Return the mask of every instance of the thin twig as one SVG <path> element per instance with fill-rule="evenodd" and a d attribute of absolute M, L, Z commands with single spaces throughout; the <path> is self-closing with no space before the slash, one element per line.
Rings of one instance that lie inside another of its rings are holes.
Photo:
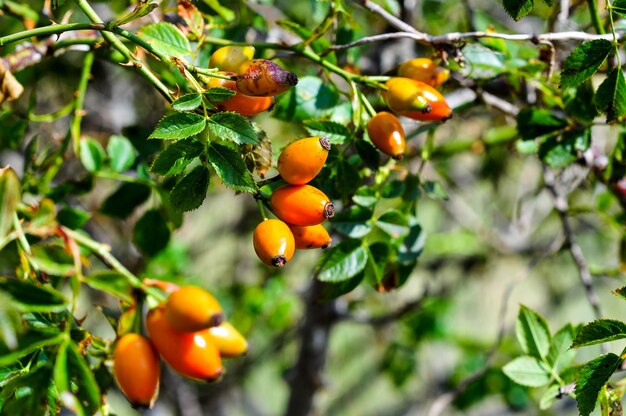
<path fill-rule="evenodd" d="M 588 265 L 581 248 L 576 242 L 570 218 L 568 212 L 569 207 L 568 205 L 567 196 L 560 193 L 557 188 L 553 172 L 544 165 L 543 168 L 545 186 L 553 198 L 555 207 L 560 219 L 565 240 L 565 245 L 573 259 L 576 265 L 580 279 L 584 287 L 587 300 L 592 308 L 596 320 L 602 317 L 601 309 L 598 297 L 593 286 L 592 277 Z"/>
<path fill-rule="evenodd" d="M 421 32 L 407 31 L 402 31 L 369 36 L 350 43 L 330 46 L 330 49 L 334 51 L 348 49 L 354 47 L 372 43 L 396 39 L 409 38 L 426 45 L 431 45 L 455 43 L 469 39 L 492 38 L 514 41 L 529 41 L 535 43 L 577 40 L 586 41 L 602 39 L 612 41 L 613 38 L 611 34 L 600 35 L 577 31 L 553 32 L 540 34 L 511 34 L 492 32 L 479 31 L 467 32 L 454 32 L 442 35 L 432 35 Z M 625 35 L 621 34 L 619 40 Z"/>

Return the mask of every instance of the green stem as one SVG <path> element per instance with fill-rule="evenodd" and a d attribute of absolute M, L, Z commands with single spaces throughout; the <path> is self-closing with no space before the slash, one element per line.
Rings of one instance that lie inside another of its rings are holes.
<path fill-rule="evenodd" d="M 92 51 L 86 53 L 77 90 L 75 94 L 74 118 L 70 127 L 70 135 L 72 140 L 74 153 L 76 155 L 80 155 L 80 146 L 81 124 L 84 114 L 84 100 L 94 59 L 94 52 Z"/>
<path fill-rule="evenodd" d="M 595 29 L 598 34 L 606 34 L 604 27 L 600 18 L 596 0 L 587 0 L 588 5 L 591 18 L 593 24 Z"/>
<path fill-rule="evenodd" d="M 68 31 L 87 30 L 104 30 L 101 25 L 96 25 L 89 23 L 69 23 L 67 24 L 58 24 L 40 27 L 11 34 L 0 38 L 0 47 L 7 45 L 7 44 L 37 36 L 43 36 L 63 33 Z"/>
<path fill-rule="evenodd" d="M 268 219 L 265 209 L 264 203 L 262 199 L 263 198 L 258 197 L 256 200 L 260 213 L 264 221 Z"/>
<path fill-rule="evenodd" d="M 34 271 L 39 275 L 40 269 L 36 262 L 31 258 L 32 253 L 30 245 L 27 240 L 24 232 L 16 212 L 13 218 L 13 223 L 18 243 L 22 250 L 26 253 L 26 257 L 28 262 Z"/>
<path fill-rule="evenodd" d="M 77 4 L 89 19 L 94 23 L 99 23 L 101 32 L 104 38 L 110 45 L 121 53 L 128 61 L 133 63 L 137 70 L 162 93 L 163 96 L 171 102 L 174 100 L 173 96 L 167 87 L 150 71 L 140 62 L 135 59 L 128 48 L 117 38 L 115 34 L 106 31 L 106 28 L 102 20 L 86 0 L 75 0 Z"/>
<path fill-rule="evenodd" d="M 90 237 L 65 227 L 62 227 L 64 233 L 65 233 L 79 244 L 88 249 L 107 264 L 112 269 L 124 276 L 132 287 L 141 289 L 142 283 L 141 279 L 136 276 L 126 268 L 112 255 L 108 246 L 92 239 Z"/>
<path fill-rule="evenodd" d="M 260 188 L 268 184 L 276 182 L 281 180 L 281 176 L 280 175 L 276 175 L 276 176 L 263 180 L 260 181 L 256 183 L 257 187 Z"/>
<path fill-rule="evenodd" d="M 361 100 L 361 101 L 371 117 L 375 116 L 377 114 L 375 110 L 369 101 L 365 96 L 365 95 L 359 92 L 359 96 Z"/>
<path fill-rule="evenodd" d="M 66 116 L 70 114 L 75 107 L 75 101 L 71 101 L 60 109 L 52 113 L 46 114 L 40 114 L 28 113 L 28 120 L 32 122 L 44 123 L 51 122 L 58 119 Z"/>
<path fill-rule="evenodd" d="M 103 171 L 99 171 L 94 173 L 97 177 L 106 179 L 110 179 L 123 182 L 139 184 L 144 185 L 150 187 L 155 187 L 154 182 L 131 176 L 120 174 L 115 172 Z"/>

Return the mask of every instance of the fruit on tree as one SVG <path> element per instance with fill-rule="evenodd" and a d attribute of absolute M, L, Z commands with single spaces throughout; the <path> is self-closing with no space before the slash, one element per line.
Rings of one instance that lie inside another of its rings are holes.
<path fill-rule="evenodd" d="M 217 68 L 221 71 L 236 72 L 243 63 L 254 58 L 255 48 L 252 46 L 224 46 L 213 52 L 208 63 L 210 68 Z"/>
<path fill-rule="evenodd" d="M 316 225 L 308 226 L 288 225 L 294 237 L 296 249 L 311 249 L 320 248 L 324 249 L 330 247 L 332 243 L 332 240 L 327 230 L 320 224 Z"/>
<path fill-rule="evenodd" d="M 218 379 L 223 372 L 220 354 L 207 329 L 195 332 L 180 332 L 173 328 L 165 314 L 164 308 L 160 306 L 149 311 L 146 318 L 146 328 L 153 343 L 157 350 L 163 358 L 172 368 L 183 376 L 199 380 L 212 381 Z"/>
<path fill-rule="evenodd" d="M 256 96 L 274 96 L 286 91 L 290 88 L 298 83 L 298 79 L 295 74 L 282 68 L 282 67 L 271 61 L 263 59 L 254 59 L 243 63 L 238 70 L 236 84 L 239 91 L 247 95 Z"/>
<path fill-rule="evenodd" d="M 403 158 L 406 146 L 405 132 L 399 119 L 394 115 L 388 112 L 382 112 L 378 113 L 370 119 L 367 125 L 368 134 L 371 140 L 378 149 L 384 153 L 398 160 Z"/>
<path fill-rule="evenodd" d="M 324 136 L 320 137 L 316 136 L 301 139 L 289 144 L 283 151 L 279 157 L 277 163 L 277 167 L 281 177 L 284 181 L 290 184 L 305 184 L 312 180 L 321 171 L 328 156 L 331 146 L 330 141 Z"/>
<path fill-rule="evenodd" d="M 287 225 L 283 221 L 276 219 L 266 219 L 255 227 L 253 235 L 253 245 L 256 253 L 263 263 L 277 267 L 282 267 L 292 258 L 295 251 L 295 244 L 293 235 Z"/>
<path fill-rule="evenodd" d="M 221 306 L 215 297 L 210 293 L 204 289 L 196 286 L 184 286 L 169 295 L 164 307 L 165 315 L 172 327 L 178 331 L 185 332 L 194 332 L 214 326 L 219 325 L 224 319 Z"/>
<path fill-rule="evenodd" d="M 271 109 L 274 103 L 274 97 L 258 97 L 242 94 L 238 89 L 235 81 L 221 78 L 211 77 L 207 85 L 208 88 L 223 87 L 235 92 L 237 94 L 223 101 L 214 103 L 221 111 L 233 111 L 245 116 L 250 117 Z M 235 77 L 235 72 L 226 72 L 220 71 L 218 74 Z"/>
<path fill-rule="evenodd" d="M 248 344 L 245 338 L 241 334 L 233 325 L 226 321 L 218 326 L 213 327 L 209 329 L 209 332 L 222 357 L 234 357 L 246 354 L 248 349 Z"/>
<path fill-rule="evenodd" d="M 135 406 L 151 407 L 156 399 L 159 387 L 160 365 L 158 354 L 150 340 L 137 333 L 128 333 L 119 338 L 115 345 L 113 356 L 113 366 L 115 378 L 120 389 L 127 399 Z"/>
<path fill-rule="evenodd" d="M 435 87 L 439 86 L 448 80 L 450 76 L 449 70 L 438 66 L 429 58 L 415 58 L 401 64 L 398 68 L 398 76 L 421 81 Z"/>
<path fill-rule="evenodd" d="M 335 209 L 333 204 L 323 192 L 313 186 L 307 185 L 285 185 L 276 189 L 272 194 L 270 198 L 270 206 L 275 215 L 287 223 L 295 225 L 317 225 L 334 216 Z"/>
<path fill-rule="evenodd" d="M 394 77 L 387 81 L 386 86 L 388 90 L 384 93 L 387 104 L 391 110 L 400 115 L 417 120 L 424 121 L 441 121 L 450 118 L 452 114 L 452 110 L 441 93 L 426 83 L 408 78 L 398 77 Z"/>

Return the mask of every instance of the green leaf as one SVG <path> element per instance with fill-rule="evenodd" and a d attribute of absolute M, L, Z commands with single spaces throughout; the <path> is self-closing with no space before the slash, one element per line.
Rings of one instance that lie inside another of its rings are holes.
<path fill-rule="evenodd" d="M 519 21 L 519 20 L 527 15 L 533 10 L 534 6 L 534 0 L 503 0 L 503 5 L 505 10 L 515 21 Z"/>
<path fill-rule="evenodd" d="M 315 294 L 315 299 L 319 302 L 323 302 L 338 298 L 338 297 L 350 292 L 356 288 L 360 284 L 363 279 L 365 274 L 362 271 L 349 279 L 337 282 L 320 282 Z"/>
<path fill-rule="evenodd" d="M 425 245 L 426 239 L 425 233 L 415 217 L 409 217 L 409 233 L 398 248 L 398 261 L 403 264 L 415 262 L 419 257 L 423 251 Z"/>
<path fill-rule="evenodd" d="M 571 345 L 572 348 L 577 348 L 626 338 L 626 323 L 617 320 L 607 319 L 600 319 L 589 323 L 583 327 L 576 337 Z"/>
<path fill-rule="evenodd" d="M 389 260 L 391 249 L 388 243 L 379 241 L 368 246 L 368 260 L 366 268 L 366 276 L 370 281 L 375 283 L 377 287 L 381 286 Z"/>
<path fill-rule="evenodd" d="M 256 192 L 257 188 L 251 173 L 247 169 L 239 153 L 224 145 L 214 142 L 209 145 L 208 152 L 208 158 L 211 164 L 215 169 L 222 182 L 227 186 L 239 191 L 252 193 Z"/>
<path fill-rule="evenodd" d="M 541 361 L 535 357 L 527 356 L 522 356 L 516 358 L 505 365 L 502 369 L 505 375 L 518 384 L 530 387 L 540 387 L 549 383 L 550 379 L 550 369 Z"/>
<path fill-rule="evenodd" d="M 189 42 L 183 33 L 175 25 L 165 22 L 159 22 L 142 27 L 139 36 L 154 47 L 158 51 L 166 55 L 170 55 L 184 60 L 185 55 L 191 54 L 191 48 Z"/>
<path fill-rule="evenodd" d="M 166 116 L 159 121 L 154 131 L 150 134 L 149 139 L 183 139 L 199 133 L 203 131 L 206 125 L 206 121 L 204 117 L 193 113 L 179 113 L 181 112 Z"/>
<path fill-rule="evenodd" d="M 380 164 L 381 155 L 374 145 L 368 141 L 364 140 L 355 140 L 354 142 L 356 150 L 364 163 L 369 168 L 375 171 L 377 170 Z"/>
<path fill-rule="evenodd" d="M 541 397 L 540 401 L 539 406 L 541 410 L 546 410 L 550 408 L 561 395 L 561 387 L 557 384 L 551 384 Z"/>
<path fill-rule="evenodd" d="M 597 357 L 590 361 L 583 366 L 576 382 L 575 393 L 580 416 L 588 416 L 595 408 L 599 392 L 615 371 L 619 365 L 621 361 L 620 357 L 612 353 Z"/>
<path fill-rule="evenodd" d="M 170 193 L 170 202 L 173 208 L 178 211 L 190 211 L 196 209 L 201 206 L 206 196 L 210 178 L 209 171 L 201 165 L 196 167 L 179 181 L 175 186 Z"/>
<path fill-rule="evenodd" d="M 448 200 L 449 196 L 443 187 L 440 182 L 436 181 L 426 180 L 422 185 L 425 195 L 431 199 L 436 200 Z"/>
<path fill-rule="evenodd" d="M 610 123 L 622 118 L 626 115 L 626 82 L 623 71 L 620 67 L 612 70 L 608 77 L 602 83 L 597 89 L 594 103 L 598 109 L 607 115 L 606 121 Z"/>
<path fill-rule="evenodd" d="M 49 364 L 47 363 L 35 367 L 28 372 L 23 373 L 4 384 L 0 390 L 0 402 L 2 405 L 2 414 L 7 415 L 18 415 L 43 416 L 48 414 L 46 406 L 42 406 L 42 403 L 46 403 L 48 398 L 48 388 L 52 374 L 52 370 Z"/>
<path fill-rule="evenodd" d="M 523 305 L 521 305 L 516 323 L 516 336 L 524 352 L 536 358 L 546 358 L 549 350 L 551 339 L 548 325 L 544 318 L 539 314 Z"/>
<path fill-rule="evenodd" d="M 58 245 L 44 244 L 38 244 L 33 246 L 32 247 L 32 258 L 38 265 L 41 270 L 46 273 L 55 276 L 69 276 L 75 273 L 75 267 L 73 257 L 65 249 L 65 248 Z"/>
<path fill-rule="evenodd" d="M 614 290 L 612 293 L 617 296 L 624 300 L 626 300 L 626 286 L 619 288 Z"/>
<path fill-rule="evenodd" d="M 339 211 L 335 215 L 331 220 L 334 229 L 343 234 L 351 238 L 361 238 L 370 233 L 372 229 L 371 219 L 373 214 L 372 210 L 370 209 L 359 206 L 351 206 L 350 208 Z"/>
<path fill-rule="evenodd" d="M 362 245 L 360 240 L 345 240 L 336 246 L 327 249 L 319 263 L 316 278 L 323 282 L 339 282 L 347 280 L 355 276 L 363 270 L 367 263 L 368 256 L 366 247 Z"/>
<path fill-rule="evenodd" d="M 155 3 L 150 3 L 143 1 L 135 6 L 134 10 L 125 16 L 118 20 L 112 23 L 113 26 L 119 26 L 140 18 L 145 16 L 152 12 L 159 5 Z"/>
<path fill-rule="evenodd" d="M 576 351 L 570 348 L 574 338 L 574 330 L 571 324 L 568 323 L 553 335 L 548 354 L 548 361 L 556 373 L 559 374 L 572 363 L 576 355 Z"/>
<path fill-rule="evenodd" d="M 84 278 L 84 283 L 93 288 L 94 289 L 106 292 L 130 304 L 134 303 L 134 299 L 132 293 L 133 289 L 128 280 L 128 279 L 121 274 L 114 271 L 103 271 L 90 274 Z"/>
<path fill-rule="evenodd" d="M 148 256 L 153 257 L 166 247 L 170 239 L 170 231 L 166 221 L 160 211 L 156 210 L 148 210 L 144 214 L 135 225 L 133 236 L 133 243 L 144 253 Z M 185 195 L 189 200 L 183 202 L 188 204 L 197 195 L 193 194 Z M 205 171 L 207 180 L 206 184 L 208 187 L 208 170 L 201 168 Z M 171 191 L 173 195 L 177 189 L 180 183 Z M 206 186 L 202 195 L 202 201 L 206 193 Z M 188 188 L 190 192 L 196 192 L 197 189 Z M 183 182 L 187 177 L 180 181 Z"/>
<path fill-rule="evenodd" d="M 595 94 L 591 79 L 590 79 L 582 83 L 576 88 L 575 94 L 572 98 L 566 101 L 566 112 L 570 115 L 578 119 L 587 123 L 591 123 L 598 114 L 598 110 L 594 104 L 594 96 Z"/>
<path fill-rule="evenodd" d="M 99 409 L 101 401 L 101 396 L 99 388 L 94 375 L 92 371 L 74 343 L 69 343 L 67 351 L 68 359 L 68 366 L 67 370 L 78 389 L 76 396 L 80 404 L 85 410 L 86 414 L 90 415 L 95 413 Z"/>
<path fill-rule="evenodd" d="M 64 295 L 51 287 L 38 285 L 21 280 L 5 278 L 0 278 L 0 290 L 9 294 L 21 310 L 31 312 L 59 312 L 65 309 L 69 305 Z"/>
<path fill-rule="evenodd" d="M 18 347 L 13 351 L 6 351 L 4 348 L 0 349 L 0 367 L 7 367 L 15 363 L 22 358 L 44 348 L 56 345 L 62 342 L 65 337 L 65 335 L 55 330 L 54 331 L 48 330 L 47 331 L 30 329 L 25 333 L 21 334 L 18 341 Z"/>
<path fill-rule="evenodd" d="M 372 207 L 378 202 L 378 198 L 376 190 L 369 186 L 361 186 L 356 192 L 356 193 L 352 198 L 353 202 L 357 204 L 362 207 Z"/>
<path fill-rule="evenodd" d="M 339 101 L 339 93 L 320 78 L 309 76 L 299 78 L 298 84 L 285 93 L 278 96 L 273 116 L 278 119 L 296 122 L 309 119 L 322 118 L 326 116 L 331 116 L 335 107 Z"/>
<path fill-rule="evenodd" d="M 113 171 L 121 173 L 126 171 L 134 164 L 137 154 L 137 153 L 132 144 L 127 138 L 123 136 L 113 135 L 109 140 L 107 147 L 107 151 L 110 161 L 110 166 Z"/>
<path fill-rule="evenodd" d="M 55 386 L 61 394 L 64 393 L 70 389 L 68 362 L 68 345 L 73 341 L 67 336 L 59 346 L 55 359 L 55 362 L 53 374 Z"/>
<path fill-rule="evenodd" d="M 339 145 L 344 143 L 351 138 L 352 135 L 350 130 L 345 126 L 336 122 L 319 120 L 314 119 L 312 120 L 306 120 L 303 122 L 304 126 L 310 135 L 315 136 L 326 136 L 332 144 L 336 144 Z"/>
<path fill-rule="evenodd" d="M 340 159 L 336 164 L 336 173 L 335 180 L 337 188 L 342 195 L 353 195 L 363 183 L 359 170 L 349 159 Z"/>
<path fill-rule="evenodd" d="M 13 227 L 13 222 L 17 207 L 17 206 L 21 199 L 21 190 L 20 181 L 13 169 L 7 166 L 7 167 L 0 169 L 0 240 L 7 235 Z"/>
<path fill-rule="evenodd" d="M 404 214 L 396 210 L 390 210 L 378 218 L 375 223 L 377 227 L 393 238 L 402 238 L 408 235 L 410 231 L 408 220 Z"/>
<path fill-rule="evenodd" d="M 204 93 L 208 100 L 212 102 L 220 102 L 228 100 L 230 98 L 234 97 L 237 93 L 234 91 L 224 87 L 214 87 L 205 91 Z"/>
<path fill-rule="evenodd" d="M 582 43 L 574 49 L 564 62 L 561 74 L 560 88 L 566 88 L 576 86 L 584 81 L 594 74 L 606 59 L 613 48 L 612 44 L 609 40 L 599 39 Z"/>
<path fill-rule="evenodd" d="M 157 155 L 151 167 L 151 172 L 165 176 L 173 176 L 182 173 L 189 164 L 202 153 L 204 146 L 193 138 L 182 139 L 171 144 Z"/>
<path fill-rule="evenodd" d="M 141 184 L 129 182 L 125 182 L 113 193 L 106 198 L 101 208 L 101 212 L 107 215 L 118 218 L 127 218 L 134 210 L 137 207 L 147 200 L 150 195 L 150 189 L 148 186 Z"/>
<path fill-rule="evenodd" d="M 202 95 L 196 91 L 192 93 L 186 94 L 182 96 L 175 100 L 172 104 L 173 109 L 177 111 L 190 111 L 194 110 L 200 106 L 202 102 Z"/>
<path fill-rule="evenodd" d="M 517 117 L 517 126 L 519 134 L 525 141 L 549 134 L 562 129 L 567 125 L 566 121 L 559 118 L 546 109 L 527 108 L 521 110 Z"/>
<path fill-rule="evenodd" d="M 86 138 L 80 140 L 80 160 L 87 171 L 92 172 L 96 172 L 100 170 L 106 157 L 106 154 L 101 144 L 95 140 L 90 138 Z"/>
<path fill-rule="evenodd" d="M 232 141 L 238 144 L 251 144 L 255 145 L 259 144 L 259 139 L 253 127 L 249 121 L 237 113 L 231 112 L 223 112 L 215 114 L 209 118 L 207 127 L 212 137 L 224 140 Z"/>
<path fill-rule="evenodd" d="M 626 17 L 626 0 L 615 0 L 610 7 L 610 10 L 618 14 L 623 17 Z"/>
<path fill-rule="evenodd" d="M 560 137 L 549 137 L 539 145 L 539 157 L 549 166 L 555 168 L 562 168 L 570 165 L 579 159 L 579 153 L 587 149 L 591 141 L 591 133 L 589 129 L 583 130 L 574 130 L 566 132 Z"/>
<path fill-rule="evenodd" d="M 79 229 L 85 226 L 85 224 L 91 219 L 91 214 L 76 208 L 66 206 L 60 209 L 57 215 L 57 219 L 60 224 L 71 229 Z"/>
<path fill-rule="evenodd" d="M 236 15 L 232 10 L 221 5 L 218 0 L 203 0 L 204 3 L 212 9 L 223 19 L 227 22 L 231 22 L 235 19 Z"/>

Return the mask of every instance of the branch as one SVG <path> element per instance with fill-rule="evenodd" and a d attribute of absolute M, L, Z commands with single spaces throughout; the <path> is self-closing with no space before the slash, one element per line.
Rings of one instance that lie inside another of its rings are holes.
<path fill-rule="evenodd" d="M 573 259 L 578 271 L 579 276 L 585 290 L 586 297 L 593 310 L 596 319 L 600 319 L 602 315 L 598 297 L 593 286 L 592 277 L 587 263 L 581 248 L 575 240 L 571 222 L 568 212 L 568 202 L 566 196 L 560 193 L 557 188 L 553 172 L 544 165 L 543 166 L 544 180 L 545 186 L 551 195 L 554 201 L 554 207 L 558 214 L 560 219 L 565 239 L 565 245 Z"/>

